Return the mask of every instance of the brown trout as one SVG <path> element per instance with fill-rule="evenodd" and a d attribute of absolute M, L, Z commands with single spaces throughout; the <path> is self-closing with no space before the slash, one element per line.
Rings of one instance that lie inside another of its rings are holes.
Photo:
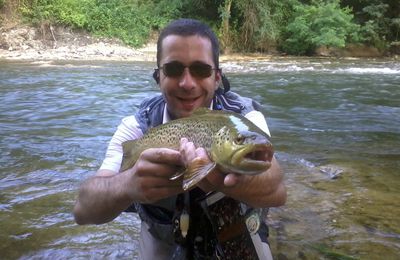
<path fill-rule="evenodd" d="M 232 172 L 247 175 L 254 175 L 265 171 L 271 166 L 271 162 L 273 155 L 273 147 L 269 140 L 268 135 L 246 118 L 233 112 L 209 110 L 204 108 L 200 108 L 194 112 L 192 116 L 171 121 L 165 124 L 149 129 L 147 133 L 141 138 L 136 140 L 127 141 L 123 143 L 123 159 L 121 165 L 121 171 L 131 168 L 136 162 L 142 152 L 149 148 L 167 148 L 179 150 L 180 142 L 181 138 L 185 137 L 190 141 L 194 143 L 195 147 L 202 147 L 207 151 L 208 155 L 212 162 L 194 161 L 181 173 L 178 173 L 170 179 L 183 175 L 183 189 L 188 190 L 196 184 L 216 167 L 221 171 L 227 173 Z"/>

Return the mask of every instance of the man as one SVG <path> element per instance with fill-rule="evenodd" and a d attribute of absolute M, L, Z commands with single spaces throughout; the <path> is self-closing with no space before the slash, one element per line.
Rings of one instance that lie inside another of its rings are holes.
<path fill-rule="evenodd" d="M 96 174 L 81 185 L 74 210 L 75 219 L 78 224 L 99 224 L 111 221 L 133 204 L 142 219 L 140 250 L 139 254 L 141 259 L 168 259 L 177 258 L 176 245 L 171 228 L 178 201 L 182 201 L 182 179 L 170 180 L 179 167 L 188 163 L 196 157 L 208 158 L 205 150 L 195 146 L 186 139 L 182 139 L 179 151 L 163 148 L 153 148 L 145 150 L 132 168 L 119 173 L 122 156 L 122 142 L 139 138 L 151 127 L 176 119 L 189 116 L 199 107 L 229 110 L 243 114 L 268 133 L 268 128 L 263 115 L 254 109 L 254 102 L 229 91 L 227 82 L 219 68 L 219 47 L 215 34 L 205 25 L 199 21 L 188 19 L 179 19 L 169 24 L 160 34 L 157 45 L 157 68 L 153 76 L 160 87 L 162 95 L 144 101 L 135 116 L 124 118 L 110 142 L 104 162 Z M 195 204 L 193 198 L 211 191 L 221 192 L 227 196 L 255 208 L 271 207 L 283 205 L 286 200 L 286 191 L 283 181 L 283 175 L 277 161 L 273 158 L 271 167 L 263 173 L 255 176 L 244 176 L 233 173 L 223 174 L 215 170 L 199 183 L 195 189 L 186 193 L 185 197 L 190 196 L 190 206 L 199 209 Z M 207 229 L 208 221 L 197 232 Z M 218 87 L 223 81 L 225 90 Z"/>

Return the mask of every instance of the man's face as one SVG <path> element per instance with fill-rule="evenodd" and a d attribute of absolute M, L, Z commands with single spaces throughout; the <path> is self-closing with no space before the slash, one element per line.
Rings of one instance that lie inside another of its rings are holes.
<path fill-rule="evenodd" d="M 160 68 L 164 66 L 169 67 L 169 71 L 173 71 L 175 75 L 165 75 L 169 72 L 160 69 L 160 88 L 167 103 L 167 108 L 170 115 L 174 118 L 180 118 L 190 116 L 195 109 L 201 107 L 209 107 L 220 80 L 220 75 L 219 71 L 215 70 L 215 66 L 212 55 L 212 46 L 210 40 L 196 35 L 192 36 L 185 36 L 169 35 L 162 41 L 162 53 L 160 61 Z M 203 65 L 207 65 L 212 66 L 211 75 L 199 75 L 195 72 L 204 67 Z M 182 65 L 186 66 L 183 70 L 183 74 L 176 73 Z"/>

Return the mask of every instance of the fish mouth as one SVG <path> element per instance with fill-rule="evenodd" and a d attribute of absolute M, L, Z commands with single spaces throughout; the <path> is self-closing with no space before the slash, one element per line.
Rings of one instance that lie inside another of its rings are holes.
<path fill-rule="evenodd" d="M 258 174 L 265 171 L 271 167 L 271 162 L 273 157 L 274 151 L 273 153 L 272 145 L 261 144 L 243 148 L 239 150 L 233 155 L 231 160 L 232 164 L 236 166 L 235 171 L 238 173 L 252 175 Z"/>

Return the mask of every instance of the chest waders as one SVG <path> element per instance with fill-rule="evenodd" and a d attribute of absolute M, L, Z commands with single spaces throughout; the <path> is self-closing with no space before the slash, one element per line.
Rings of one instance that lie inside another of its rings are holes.
<path fill-rule="evenodd" d="M 172 259 L 272 259 L 267 240 L 268 234 L 268 229 L 264 221 L 262 210 L 250 208 L 244 204 L 225 196 L 221 193 L 217 192 L 206 194 L 198 188 L 160 201 L 154 204 L 145 204 L 135 203 L 125 211 L 130 212 L 137 212 L 142 220 L 148 224 L 150 235 L 168 244 L 176 246 Z M 162 124 L 165 103 L 164 98 L 161 95 L 144 100 L 135 116 L 143 133 L 146 133 L 148 129 Z M 213 101 L 213 110 L 227 110 L 244 115 L 253 110 L 259 110 L 259 104 L 248 98 L 244 98 L 233 92 L 222 93 L 222 91 L 217 91 Z M 181 230 L 183 217 L 187 213 L 189 221 L 187 234 Z"/>

